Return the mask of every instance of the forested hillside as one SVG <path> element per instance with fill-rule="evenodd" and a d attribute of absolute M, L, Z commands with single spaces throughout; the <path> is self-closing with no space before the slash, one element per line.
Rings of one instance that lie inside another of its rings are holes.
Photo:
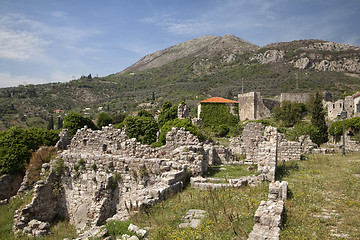
<path fill-rule="evenodd" d="M 258 91 L 265 97 L 272 97 L 283 92 L 302 92 L 329 91 L 336 98 L 343 94 L 347 94 L 359 90 L 360 82 L 360 51 L 358 47 L 334 43 L 330 43 L 320 40 L 304 40 L 282 43 L 271 44 L 261 48 L 233 36 L 226 36 L 194 39 L 146 57 L 125 71 L 100 78 L 84 77 L 64 83 L 55 83 L 39 85 L 29 85 L 0 89 L 0 130 L 5 130 L 15 125 L 26 127 L 46 127 L 52 115 L 55 123 L 58 118 L 62 119 L 65 113 L 71 111 L 81 112 L 93 119 L 99 111 L 106 111 L 116 113 L 127 113 L 145 108 L 159 108 L 164 101 L 169 100 L 175 103 L 185 100 L 192 109 L 200 100 L 214 96 L 233 98 L 242 91 L 242 79 L 244 79 L 243 92 Z M 141 106 L 140 103 L 155 103 Z M 174 52 L 180 53 L 173 58 Z"/>

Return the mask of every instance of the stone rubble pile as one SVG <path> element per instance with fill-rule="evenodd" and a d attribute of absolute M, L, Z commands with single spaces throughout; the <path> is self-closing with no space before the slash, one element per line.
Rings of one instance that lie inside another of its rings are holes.
<path fill-rule="evenodd" d="M 268 201 L 261 201 L 260 205 L 255 213 L 254 220 L 255 224 L 252 231 L 249 236 L 248 240 L 254 240 L 267 239 L 276 240 L 280 238 L 280 233 L 281 219 L 284 212 L 284 203 L 287 198 L 288 183 L 285 181 L 281 182 L 277 181 L 274 183 L 270 183 L 269 190 Z"/>

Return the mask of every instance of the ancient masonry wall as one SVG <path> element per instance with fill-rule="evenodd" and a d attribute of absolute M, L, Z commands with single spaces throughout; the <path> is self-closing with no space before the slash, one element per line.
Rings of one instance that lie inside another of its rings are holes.
<path fill-rule="evenodd" d="M 262 159 L 269 154 L 275 154 L 275 157 L 277 157 L 277 161 L 281 161 L 300 160 L 301 154 L 307 153 L 308 149 L 309 142 L 307 141 L 298 142 L 290 141 L 286 140 L 283 135 L 277 132 L 276 128 L 270 127 L 265 128 L 262 124 L 250 122 L 245 127 L 243 131 L 241 136 L 231 140 L 230 147 L 233 153 L 246 156 L 245 163 L 250 164 L 257 164 Z"/>
<path fill-rule="evenodd" d="M 200 175 L 207 170 L 208 162 L 226 161 L 230 158 L 225 151 L 217 153 L 215 148 L 201 145 L 196 137 L 183 129 L 173 128 L 167 135 L 167 145 L 154 149 L 149 146 L 140 144 L 134 139 L 129 139 L 123 130 L 119 130 L 112 127 L 105 127 L 100 131 L 94 131 L 85 127 L 77 132 L 67 150 L 62 151 L 51 164 L 51 170 L 48 163 L 43 165 L 43 180 L 36 183 L 33 201 L 23 209 L 16 212 L 14 219 L 14 231 L 25 231 L 31 234 L 47 232 L 44 230 L 38 231 L 38 222 L 34 224 L 34 220 L 45 223 L 50 221 L 56 216 L 67 217 L 80 232 L 88 226 L 101 225 L 107 218 L 126 219 L 132 210 L 136 210 L 160 201 L 173 192 L 179 191 L 186 180 L 189 172 L 194 176 Z M 59 165 L 62 161 L 64 173 L 58 176 L 53 171 L 55 165 Z"/>
<path fill-rule="evenodd" d="M 248 240 L 256 240 L 267 239 L 276 240 L 280 239 L 280 233 L 281 219 L 284 212 L 284 204 L 287 198 L 288 184 L 286 181 L 281 182 L 277 181 L 269 184 L 269 190 L 268 201 L 261 201 L 260 205 L 255 213 L 254 220 L 255 224 L 252 231 L 249 236 Z"/>
<path fill-rule="evenodd" d="M 266 118 L 270 116 L 270 110 L 264 105 L 263 100 L 259 92 L 248 92 L 250 93 L 240 94 L 238 95 L 239 107 L 239 117 L 241 121 L 246 120 L 253 120 Z"/>

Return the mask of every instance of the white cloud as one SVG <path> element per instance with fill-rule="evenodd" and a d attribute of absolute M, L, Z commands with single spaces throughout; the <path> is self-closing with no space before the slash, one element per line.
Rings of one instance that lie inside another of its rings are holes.
<path fill-rule="evenodd" d="M 85 40 L 92 36 L 102 34 L 102 31 L 95 29 L 82 29 L 69 25 L 62 24 L 60 25 L 49 25 L 48 23 L 37 21 L 23 15 L 17 14 L 9 14 L 5 16 L 0 16 L 0 57 L 17 60 L 24 60 L 28 59 L 40 61 L 42 59 L 46 61 L 47 49 L 48 46 L 55 47 L 58 49 L 64 48 L 72 51 L 72 52 L 82 54 L 92 52 L 97 52 L 100 50 L 83 44 Z M 60 12 L 53 12 L 51 15 L 58 18 L 64 17 L 66 13 Z"/>
<path fill-rule="evenodd" d="M 16 20 L 11 22 L 11 17 L 0 17 L 0 57 L 3 58 L 18 60 L 23 60 L 38 56 L 42 53 L 45 46 L 49 44 L 49 42 L 41 38 L 37 33 L 31 31 L 15 28 Z M 18 19 L 18 23 L 21 24 L 24 22 L 24 19 Z"/>
<path fill-rule="evenodd" d="M 48 74 L 50 75 L 43 78 L 36 77 L 32 77 L 25 75 L 14 75 L 10 73 L 6 72 L 0 72 L 0 88 L 10 87 L 19 86 L 17 85 L 38 84 L 42 84 L 52 82 L 54 83 L 59 82 L 66 82 L 80 77 L 82 75 L 80 74 L 68 73 L 60 71 L 54 71 L 50 73 Z"/>
<path fill-rule="evenodd" d="M 11 75 L 10 73 L 6 72 L 0 72 L 0 88 L 9 87 L 21 85 L 32 84 L 39 84 L 47 82 L 44 79 L 31 77 L 23 75 Z"/>

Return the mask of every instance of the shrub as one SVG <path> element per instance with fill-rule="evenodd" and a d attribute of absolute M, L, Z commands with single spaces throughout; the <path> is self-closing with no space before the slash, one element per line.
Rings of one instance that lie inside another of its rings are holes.
<path fill-rule="evenodd" d="M 82 116 L 81 114 L 76 112 L 74 112 L 67 114 L 67 115 L 64 119 L 63 128 L 67 129 L 69 130 L 69 134 L 71 138 L 75 135 L 77 130 L 85 126 L 85 125 L 94 130 L 96 130 L 98 129 L 96 125 L 94 124 L 90 118 Z"/>
<path fill-rule="evenodd" d="M 151 144 L 155 142 L 156 142 L 157 131 L 159 130 L 158 125 L 155 120 L 151 115 L 151 117 L 142 115 L 143 116 L 138 116 L 134 117 L 130 116 L 125 119 L 126 132 L 129 137 L 131 138 L 135 138 L 140 142 L 143 144 Z"/>
<path fill-rule="evenodd" d="M 173 120 L 177 118 L 177 107 L 172 105 L 172 104 L 170 101 L 166 101 L 162 106 L 162 110 L 160 114 L 159 115 L 158 122 L 160 127 L 161 127 L 167 122 Z"/>
<path fill-rule="evenodd" d="M 180 128 L 182 127 L 184 128 L 191 133 L 199 138 L 200 141 L 204 141 L 206 138 L 204 134 L 202 133 L 198 127 L 192 124 L 191 123 L 189 119 L 175 119 L 171 121 L 169 121 L 161 128 L 161 132 L 159 138 L 158 143 L 153 144 L 154 148 L 156 146 L 161 146 L 166 144 L 166 134 L 174 127 Z"/>
<path fill-rule="evenodd" d="M 23 173 L 25 169 L 25 164 L 29 163 L 31 156 L 31 151 L 35 151 L 42 145 L 47 145 L 45 146 L 55 145 L 58 139 L 58 134 L 55 130 L 50 130 L 38 129 L 32 128 L 25 130 L 17 126 L 15 126 L 6 131 L 0 133 L 0 175 L 7 173 L 12 174 L 19 173 Z"/>
<path fill-rule="evenodd" d="M 53 170 L 57 176 L 59 176 L 63 174 L 65 170 L 64 166 L 64 162 L 62 158 L 60 158 L 62 157 L 58 158 L 55 160 L 55 164 L 54 165 Z"/>
<path fill-rule="evenodd" d="M 216 126 L 215 131 L 216 135 L 220 137 L 224 137 L 228 134 L 230 130 L 228 126 L 224 125 L 221 125 L 217 127 Z"/>
<path fill-rule="evenodd" d="M 286 138 L 292 141 L 298 141 L 300 136 L 305 135 L 310 135 L 317 131 L 317 128 L 310 123 L 304 122 L 300 122 L 302 123 L 295 124 L 293 128 L 286 130 Z"/>
<path fill-rule="evenodd" d="M 106 112 L 103 112 L 99 113 L 99 114 L 97 118 L 97 125 L 99 128 L 103 128 L 101 127 L 106 126 L 112 123 L 113 120 L 111 116 Z"/>
<path fill-rule="evenodd" d="M 301 121 L 303 115 L 306 111 L 306 109 L 305 104 L 301 103 L 293 103 L 289 101 L 285 101 L 283 102 L 282 102 L 281 106 L 275 106 L 273 116 L 275 120 L 280 121 L 281 125 L 288 127 L 294 126 L 297 123 Z"/>

